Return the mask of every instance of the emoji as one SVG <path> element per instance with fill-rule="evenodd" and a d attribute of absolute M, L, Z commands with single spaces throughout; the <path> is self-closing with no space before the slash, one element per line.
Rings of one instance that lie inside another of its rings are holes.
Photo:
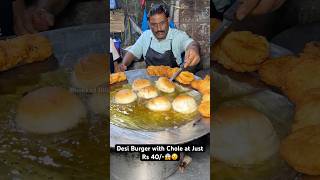
<path fill-rule="evenodd" d="M 168 152 L 165 156 L 165 160 L 171 160 L 171 156 Z"/>
<path fill-rule="evenodd" d="M 171 155 L 172 160 L 177 160 L 178 158 L 178 154 L 174 153 Z"/>

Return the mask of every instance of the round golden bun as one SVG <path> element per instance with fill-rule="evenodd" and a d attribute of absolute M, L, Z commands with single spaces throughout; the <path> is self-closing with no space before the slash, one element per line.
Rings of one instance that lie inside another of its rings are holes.
<path fill-rule="evenodd" d="M 193 113 L 193 112 L 197 110 L 197 104 L 194 98 L 188 95 L 178 95 L 174 100 L 172 104 L 174 110 L 180 113 L 187 114 Z"/>
<path fill-rule="evenodd" d="M 213 154 L 214 158 L 229 164 L 238 166 L 245 165 L 251 165 L 259 163 L 268 159 L 278 151 L 279 145 L 279 139 L 270 121 L 264 114 L 259 112 L 254 109 L 247 107 L 225 107 L 223 106 L 219 108 L 214 117 L 213 126 L 212 125 L 214 134 L 213 139 L 213 145 L 214 149 Z"/>
<path fill-rule="evenodd" d="M 158 92 L 156 88 L 153 86 L 148 86 L 146 87 L 145 87 L 139 90 L 137 94 L 139 98 L 140 97 L 142 98 L 149 99 L 154 98 L 158 96 Z"/>
<path fill-rule="evenodd" d="M 75 87 L 82 88 L 94 88 L 102 84 L 107 82 L 107 55 L 105 54 L 91 54 L 83 58 L 75 65 L 74 70 L 71 77 L 71 82 Z"/>
<path fill-rule="evenodd" d="M 143 88 L 151 85 L 151 82 L 149 80 L 145 79 L 135 79 L 132 84 L 132 89 L 133 91 L 137 91 Z"/>
<path fill-rule="evenodd" d="M 208 117 L 206 118 L 210 117 L 210 101 L 204 101 L 202 102 L 201 102 L 198 108 L 199 113 L 204 117 Z"/>
<path fill-rule="evenodd" d="M 203 94 L 202 99 L 203 102 L 210 101 L 210 92 L 206 92 L 208 93 Z"/>
<path fill-rule="evenodd" d="M 89 109 L 94 113 L 98 114 L 102 114 L 107 115 L 107 108 L 109 104 L 107 99 L 107 95 L 105 94 L 94 94 L 89 97 L 88 102 Z"/>
<path fill-rule="evenodd" d="M 167 97 L 163 96 L 159 96 L 161 97 L 157 97 L 152 99 L 147 102 L 146 107 L 151 110 L 154 111 L 169 111 L 171 108 L 171 104 Z"/>
<path fill-rule="evenodd" d="M 285 161 L 292 167 L 297 171 L 305 174 L 317 176 L 320 175 L 320 158 L 319 154 L 320 148 L 320 125 L 309 126 L 301 129 L 294 132 L 285 138 L 281 143 L 280 150 L 280 154 Z"/>
<path fill-rule="evenodd" d="M 166 77 L 160 77 L 156 82 L 156 87 L 161 91 L 167 93 L 173 93 L 175 91 L 175 87 L 174 83 L 170 82 L 168 78 Z"/>
<path fill-rule="evenodd" d="M 128 104 L 134 102 L 137 98 L 137 96 L 132 90 L 128 89 L 124 89 L 119 91 L 118 91 L 115 96 L 115 102 L 118 104 Z"/>
<path fill-rule="evenodd" d="M 85 107 L 79 98 L 68 91 L 62 88 L 56 87 L 45 87 L 36 90 L 28 94 L 22 98 L 18 105 L 16 118 L 15 119 L 17 126 L 27 131 L 34 133 L 40 133 L 44 134 L 49 133 L 55 133 L 63 131 L 70 129 L 74 127 L 85 117 L 86 113 Z"/>

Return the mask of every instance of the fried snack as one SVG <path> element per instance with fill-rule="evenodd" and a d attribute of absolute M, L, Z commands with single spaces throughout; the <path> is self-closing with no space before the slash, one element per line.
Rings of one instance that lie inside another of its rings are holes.
<path fill-rule="evenodd" d="M 199 87 L 200 83 L 204 80 L 193 80 L 191 83 L 191 87 L 197 90 L 199 89 Z"/>
<path fill-rule="evenodd" d="M 304 103 L 296 108 L 296 110 L 294 118 L 294 123 L 292 126 L 292 131 L 295 131 L 302 128 L 313 125 L 320 124 L 320 97 L 318 97 Z"/>
<path fill-rule="evenodd" d="M 199 113 L 204 117 L 210 117 L 210 101 L 202 101 L 199 106 L 198 109 Z"/>
<path fill-rule="evenodd" d="M 145 87 L 139 90 L 137 94 L 139 98 L 140 97 L 145 99 L 149 99 L 154 98 L 158 96 L 158 90 L 153 86 L 149 86 Z"/>
<path fill-rule="evenodd" d="M 128 104 L 134 102 L 137 98 L 137 96 L 132 90 L 128 89 L 123 89 L 121 90 L 116 93 L 114 99 L 115 97 L 115 102 L 118 104 Z"/>
<path fill-rule="evenodd" d="M 307 43 L 304 48 L 302 53 L 300 53 L 300 57 L 304 59 L 309 59 L 320 60 L 320 42 L 318 41 L 313 41 L 308 43 Z"/>
<path fill-rule="evenodd" d="M 119 72 L 117 73 L 112 73 L 110 76 L 110 80 L 109 84 L 113 84 L 119 82 L 124 81 L 126 80 L 126 76 L 125 72 Z"/>
<path fill-rule="evenodd" d="M 147 67 L 147 71 L 148 75 L 153 76 L 167 76 L 167 75 L 171 68 L 169 66 L 165 66 L 161 65 L 159 66 L 149 66 Z"/>
<path fill-rule="evenodd" d="M 173 68 L 168 69 L 166 76 L 169 78 L 171 78 L 177 71 L 178 73 L 179 68 L 177 67 Z"/>
<path fill-rule="evenodd" d="M 7 70 L 16 66 L 20 64 L 20 65 L 44 60 L 52 55 L 52 47 L 50 41 L 45 37 L 41 35 L 37 34 L 29 34 L 6 40 L 0 40 L 0 71 Z"/>
<path fill-rule="evenodd" d="M 137 91 L 143 88 L 151 85 L 151 82 L 149 80 L 145 79 L 135 79 L 132 84 L 132 87 L 133 91 Z"/>
<path fill-rule="evenodd" d="M 183 84 L 190 84 L 194 79 L 194 74 L 190 72 L 186 71 L 182 71 L 178 76 L 176 79 L 177 81 Z"/>
<path fill-rule="evenodd" d="M 10 39 L 3 42 L 5 43 L 2 44 L 7 56 L 7 64 L 12 67 L 21 62 L 25 60 L 28 62 L 28 59 L 31 59 L 32 61 L 32 58 L 28 58 L 28 44 L 31 42 L 28 43 L 26 38 L 23 36 L 21 36 L 14 39 Z"/>
<path fill-rule="evenodd" d="M 210 93 L 210 79 L 206 80 L 203 80 L 199 85 L 199 89 L 198 90 L 201 94 Z"/>
<path fill-rule="evenodd" d="M 297 103 L 302 100 L 305 96 L 306 92 L 311 89 L 320 88 L 320 61 L 312 60 L 304 60 L 302 61 L 301 61 L 296 65 L 287 73 L 285 78 L 286 80 L 285 84 L 284 91 L 293 102 Z"/>
<path fill-rule="evenodd" d="M 251 72 L 256 71 L 259 67 L 259 65 L 249 65 L 233 62 L 233 60 L 222 50 L 220 46 L 221 46 L 219 42 L 213 47 L 212 58 L 213 60 L 217 61 L 221 64 L 227 69 L 230 69 L 237 72 Z"/>
<path fill-rule="evenodd" d="M 30 34 L 32 35 L 27 35 L 21 38 L 26 38 L 24 39 L 28 42 L 27 45 L 28 58 L 26 60 L 28 63 L 36 61 L 40 61 L 45 59 L 51 56 L 52 52 L 53 48 L 52 50 L 51 42 L 45 37 L 38 34 Z"/>
<path fill-rule="evenodd" d="M 197 104 L 194 98 L 188 95 L 178 95 L 174 100 L 172 103 L 172 106 L 175 111 L 184 114 L 189 114 L 197 110 Z"/>
<path fill-rule="evenodd" d="M 158 75 L 159 76 L 167 76 L 169 69 L 172 69 L 168 66 L 161 66 L 163 65 L 159 66 Z"/>
<path fill-rule="evenodd" d="M 171 108 L 171 104 L 168 98 L 164 96 L 159 96 L 161 97 L 157 97 L 152 99 L 147 102 L 146 107 L 151 110 L 154 111 L 169 111 Z"/>
<path fill-rule="evenodd" d="M 305 174 L 312 175 L 320 175 L 320 158 L 319 154 L 320 150 L 320 125 L 314 125 L 316 126 L 311 126 L 303 128 L 294 132 L 287 137 L 281 142 L 280 151 L 281 156 L 286 160 L 289 165 L 293 167 L 297 171 Z"/>
<path fill-rule="evenodd" d="M 210 101 L 210 92 L 206 92 L 208 93 L 203 94 L 202 98 L 202 102 Z"/>
<path fill-rule="evenodd" d="M 148 65 L 147 70 L 148 75 L 153 76 L 155 76 L 157 73 L 156 74 L 157 70 L 156 72 L 157 68 L 157 66 L 149 66 Z"/>
<path fill-rule="evenodd" d="M 251 65 L 256 65 L 261 63 L 266 60 L 266 59 L 269 55 L 269 45 L 266 39 L 262 36 L 257 35 L 252 33 L 248 31 L 240 31 L 236 32 L 232 32 L 227 35 L 226 36 L 221 43 L 221 47 L 225 54 L 232 59 L 233 62 L 242 64 Z"/>
<path fill-rule="evenodd" d="M 191 86 L 202 94 L 210 93 L 210 76 L 207 75 L 204 80 L 195 80 L 191 82 Z"/>
<path fill-rule="evenodd" d="M 285 78 L 284 80 L 285 75 L 292 67 L 298 63 L 298 59 L 294 56 L 282 56 L 284 57 L 273 58 L 275 59 L 270 59 L 266 61 L 260 66 L 258 71 L 262 81 L 263 81 L 267 84 L 278 87 L 282 87 L 284 86 Z"/>
<path fill-rule="evenodd" d="M 173 82 L 169 81 L 169 79 L 165 77 L 161 77 L 154 83 L 156 83 L 156 87 L 161 91 L 167 93 L 173 93 L 175 90 L 175 84 Z"/>

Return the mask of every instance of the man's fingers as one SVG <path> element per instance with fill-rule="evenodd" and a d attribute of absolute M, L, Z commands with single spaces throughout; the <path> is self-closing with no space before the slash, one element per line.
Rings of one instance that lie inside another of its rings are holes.
<path fill-rule="evenodd" d="M 26 14 L 25 12 L 26 16 L 24 18 L 24 26 L 26 30 L 30 33 L 34 33 L 38 32 L 34 29 L 32 22 L 32 16 L 27 12 Z"/>
<path fill-rule="evenodd" d="M 275 1 L 276 0 L 261 0 L 259 4 L 257 6 L 252 12 L 252 14 L 258 15 L 267 13 L 271 11 L 274 5 Z"/>
<path fill-rule="evenodd" d="M 184 68 L 188 67 L 191 62 L 190 61 L 190 50 L 187 50 L 185 54 L 184 63 Z"/>
<path fill-rule="evenodd" d="M 236 15 L 237 19 L 241 20 L 247 16 L 258 4 L 259 2 L 259 0 L 241 0 L 241 4 L 238 9 L 236 13 Z"/>

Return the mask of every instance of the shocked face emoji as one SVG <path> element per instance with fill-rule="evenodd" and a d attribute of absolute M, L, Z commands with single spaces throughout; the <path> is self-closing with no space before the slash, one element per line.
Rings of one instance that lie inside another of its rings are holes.
<path fill-rule="evenodd" d="M 168 152 L 165 156 L 165 160 L 171 160 L 171 156 Z"/>
<path fill-rule="evenodd" d="M 175 153 L 173 153 L 171 157 L 173 161 L 174 160 L 177 160 L 178 159 L 178 155 Z"/>

